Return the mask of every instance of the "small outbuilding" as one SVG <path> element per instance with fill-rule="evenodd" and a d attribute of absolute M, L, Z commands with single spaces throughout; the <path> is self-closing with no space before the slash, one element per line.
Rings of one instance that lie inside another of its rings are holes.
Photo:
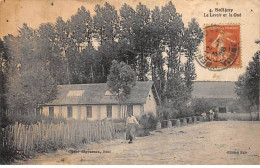
<path fill-rule="evenodd" d="M 192 93 L 192 98 L 195 99 L 205 99 L 209 101 L 216 107 L 218 112 L 222 113 L 231 112 L 238 112 L 241 110 L 239 105 L 238 102 L 238 98 L 236 93 L 235 92 L 235 82 L 231 81 L 194 81 L 194 87 Z"/>
<path fill-rule="evenodd" d="M 57 96 L 52 102 L 47 104 L 42 107 L 42 114 L 48 116 L 56 118 L 60 118 L 80 120 L 101 120 L 106 118 L 111 119 L 122 119 L 126 117 L 128 113 L 132 113 L 133 115 L 137 117 L 148 113 L 152 113 L 156 116 L 157 115 L 156 111 L 158 102 L 158 96 L 155 88 L 152 81 L 137 81 L 130 94 L 127 99 L 120 103 L 119 103 L 117 95 L 110 92 L 108 88 L 106 83 L 84 84 L 58 85 L 58 89 Z"/>

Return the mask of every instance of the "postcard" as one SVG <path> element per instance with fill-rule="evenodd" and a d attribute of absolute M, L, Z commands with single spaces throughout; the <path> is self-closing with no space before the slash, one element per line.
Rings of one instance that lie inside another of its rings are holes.
<path fill-rule="evenodd" d="M 260 1 L 254 0 L 93 0 L 0 0 L 0 165 L 7 165 L 260 165 L 259 65 Z"/>

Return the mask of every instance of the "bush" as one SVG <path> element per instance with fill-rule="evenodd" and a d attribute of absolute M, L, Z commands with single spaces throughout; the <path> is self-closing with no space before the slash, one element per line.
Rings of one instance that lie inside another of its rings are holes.
<path fill-rule="evenodd" d="M 62 118 L 54 118 L 47 116 L 42 115 L 40 116 L 35 115 L 31 114 L 32 115 L 21 114 L 17 114 L 14 116 L 8 116 L 9 122 L 9 123 L 7 124 L 12 125 L 16 122 L 21 123 L 27 125 L 36 124 L 36 123 L 44 121 L 45 123 L 49 123 L 56 124 L 61 122 L 66 123 L 67 123 L 67 120 Z"/>
<path fill-rule="evenodd" d="M 150 113 L 142 115 L 139 119 L 138 118 L 139 124 L 144 128 L 142 129 L 152 130 L 156 129 L 156 125 L 158 121 L 156 117 L 155 117 L 153 113 Z"/>
<path fill-rule="evenodd" d="M 0 123 L 0 125 L 1 123 L 0 128 L 5 128 L 7 126 L 12 124 L 13 122 L 5 115 L 3 115 L 0 120 L 1 120 Z"/>
<path fill-rule="evenodd" d="M 192 108 L 190 107 L 184 106 L 180 106 L 180 118 L 189 117 L 190 117 L 194 116 L 194 112 Z"/>
<path fill-rule="evenodd" d="M 166 108 L 162 108 L 158 110 L 160 115 L 160 116 L 159 120 L 161 121 L 163 120 L 176 119 L 180 117 L 180 115 L 179 111 L 173 108 L 167 107 Z"/>
<path fill-rule="evenodd" d="M 15 160 L 17 156 L 17 152 L 14 150 L 8 147 L 3 147 L 1 144 L 0 147 L 0 165 L 3 164 L 8 164 L 14 161 L 14 158 Z"/>
<path fill-rule="evenodd" d="M 192 110 L 193 110 L 195 115 L 201 115 L 201 113 L 206 112 L 206 113 L 209 112 L 210 108 L 212 108 L 213 105 L 208 101 L 204 99 L 200 98 L 196 99 L 193 99 L 192 102 Z"/>

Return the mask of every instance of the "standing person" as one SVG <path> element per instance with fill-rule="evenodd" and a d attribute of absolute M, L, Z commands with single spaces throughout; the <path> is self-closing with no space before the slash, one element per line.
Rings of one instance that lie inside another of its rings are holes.
<path fill-rule="evenodd" d="M 211 108 L 209 112 L 210 120 L 211 121 L 213 121 L 214 113 L 213 109 Z"/>
<path fill-rule="evenodd" d="M 205 113 L 204 111 L 201 115 L 203 119 L 203 121 L 206 121 L 207 117 L 206 111 Z"/>
<path fill-rule="evenodd" d="M 129 112 L 128 117 L 126 121 L 126 128 L 127 126 L 126 135 L 126 140 L 131 140 L 127 143 L 132 143 L 134 138 L 135 138 L 136 125 L 140 126 L 138 122 L 135 117 L 131 114 Z"/>

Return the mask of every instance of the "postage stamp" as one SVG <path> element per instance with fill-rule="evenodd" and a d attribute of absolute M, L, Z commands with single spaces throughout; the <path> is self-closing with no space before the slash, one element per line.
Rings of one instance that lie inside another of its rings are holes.
<path fill-rule="evenodd" d="M 213 70 L 222 70 L 228 68 L 237 68 L 241 67 L 241 59 L 240 38 L 240 25 L 238 24 L 236 25 L 206 25 L 204 29 L 204 33 L 205 35 L 204 39 L 205 47 L 205 54 L 197 59 L 201 65 L 208 69 Z"/>

